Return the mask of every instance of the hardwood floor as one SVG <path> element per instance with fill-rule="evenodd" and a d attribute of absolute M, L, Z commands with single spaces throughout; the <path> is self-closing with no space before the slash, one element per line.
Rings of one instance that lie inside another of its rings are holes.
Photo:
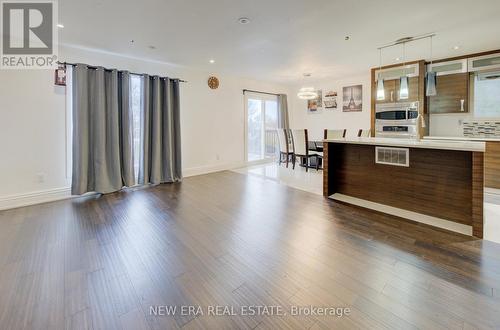
<path fill-rule="evenodd" d="M 0 212 L 0 329 L 87 329 L 312 328 L 428 329 L 443 328 L 463 329 L 500 327 L 500 245 L 434 229 L 385 215 L 328 200 L 317 195 L 287 187 L 259 177 L 229 172 L 186 178 L 183 183 L 60 202 Z M 291 316 L 231 316 L 191 315 L 159 316 L 151 315 L 150 306 L 183 305 L 204 306 L 215 305 L 240 307 L 248 305 L 282 306 L 286 312 L 292 306 L 349 307 L 350 315 L 342 317 L 309 315 Z"/>

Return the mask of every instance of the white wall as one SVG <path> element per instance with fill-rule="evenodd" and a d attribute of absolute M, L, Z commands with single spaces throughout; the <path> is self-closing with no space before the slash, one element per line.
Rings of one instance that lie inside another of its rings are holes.
<path fill-rule="evenodd" d="M 366 75 L 360 76 L 347 77 L 339 80 L 334 80 L 308 81 L 303 84 L 312 85 L 317 89 L 322 89 L 323 95 L 328 91 L 337 91 L 337 95 L 338 108 L 333 110 L 324 108 L 319 110 L 318 113 L 309 113 L 307 109 L 307 101 L 299 99 L 296 95 L 301 85 L 294 86 L 289 95 L 290 121 L 291 128 L 307 128 L 310 139 L 319 140 L 323 139 L 323 129 L 347 129 L 348 136 L 356 136 L 359 129 L 370 129 L 371 109 L 370 101 L 371 89 L 370 75 L 368 71 Z M 363 111 L 359 112 L 342 112 L 342 87 L 363 84 Z"/>
<path fill-rule="evenodd" d="M 0 209 L 15 205 L 22 205 L 33 200 L 52 199 L 67 196 L 69 184 L 66 169 L 67 150 L 66 127 L 66 101 L 65 88 L 53 86 L 53 70 L 0 71 Z M 214 91 L 209 89 L 206 82 L 210 74 L 164 63 L 145 61 L 92 50 L 69 47 L 61 47 L 60 58 L 68 62 L 78 62 L 133 71 L 181 78 L 189 81 L 181 86 L 181 119 L 183 168 L 185 176 L 238 166 L 244 163 L 244 101 L 242 89 L 246 88 L 286 94 L 288 88 L 276 84 L 261 82 L 239 77 L 220 76 L 220 88 Z M 47 197 L 50 192 L 53 196 Z"/>

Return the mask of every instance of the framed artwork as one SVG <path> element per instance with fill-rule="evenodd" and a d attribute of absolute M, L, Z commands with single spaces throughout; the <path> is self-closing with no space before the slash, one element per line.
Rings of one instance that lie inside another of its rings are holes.
<path fill-rule="evenodd" d="M 362 85 L 357 85 L 353 86 L 343 87 L 343 112 L 357 112 L 362 111 Z"/>
<path fill-rule="evenodd" d="M 322 96 L 322 92 L 323 91 L 319 90 L 315 92 L 317 92 L 318 96 L 316 99 L 308 100 L 307 105 L 309 113 L 310 112 L 315 113 L 323 106 L 322 104 L 323 100 Z"/>
<path fill-rule="evenodd" d="M 55 70 L 55 85 L 62 86 L 66 86 L 66 69 L 61 67 Z"/>
<path fill-rule="evenodd" d="M 324 96 L 323 100 L 325 109 L 337 109 L 337 92 L 333 91 L 328 91 Z"/>

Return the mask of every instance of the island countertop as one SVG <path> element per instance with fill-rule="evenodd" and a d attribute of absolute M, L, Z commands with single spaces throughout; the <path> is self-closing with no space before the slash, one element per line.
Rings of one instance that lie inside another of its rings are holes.
<path fill-rule="evenodd" d="M 436 149 L 443 150 L 467 151 L 476 152 L 485 152 L 486 142 L 461 140 L 420 140 L 408 139 L 386 138 L 349 137 L 348 137 L 347 138 L 331 139 L 326 139 L 322 142 L 337 143 L 367 145 L 401 147 L 412 148 Z"/>
<path fill-rule="evenodd" d="M 500 137 L 472 137 L 458 136 L 454 137 L 446 136 L 426 136 L 422 138 L 428 140 L 439 140 L 466 141 L 472 141 L 491 142 L 500 142 Z"/>

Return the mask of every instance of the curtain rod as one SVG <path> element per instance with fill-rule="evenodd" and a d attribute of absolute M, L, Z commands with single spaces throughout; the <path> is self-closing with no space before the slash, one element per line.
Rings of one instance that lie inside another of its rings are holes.
<path fill-rule="evenodd" d="M 243 89 L 243 95 L 246 92 L 258 93 L 263 94 L 271 95 L 275 96 L 279 96 L 280 94 L 265 92 L 253 90 Z"/>
<path fill-rule="evenodd" d="M 56 62 L 60 65 L 76 66 L 77 64 L 78 63 L 62 62 L 58 62 L 60 61 Z M 176 80 L 183 83 L 187 83 L 188 81 L 177 78 L 170 78 L 168 79 Z M 145 74 L 143 73 L 142 73 L 128 72 L 133 75 L 137 75 L 141 76 Z M 87 66 L 88 68 L 92 69 L 96 69 L 99 67 L 88 65 Z M 107 69 L 105 68 L 106 71 L 111 71 L 111 69 Z"/>

